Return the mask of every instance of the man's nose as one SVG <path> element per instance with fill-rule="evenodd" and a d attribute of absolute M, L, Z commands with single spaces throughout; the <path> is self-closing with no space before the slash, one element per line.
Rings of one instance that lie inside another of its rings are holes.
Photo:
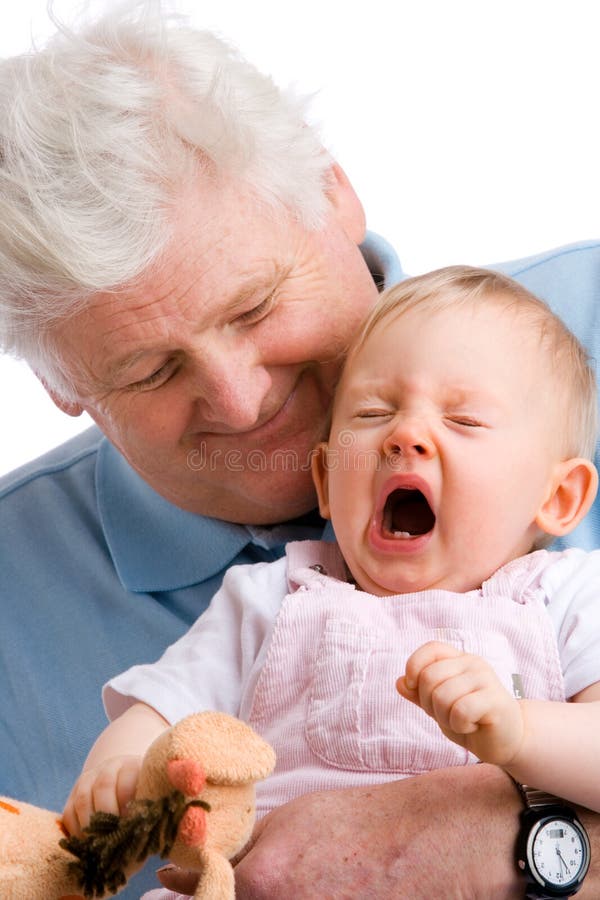
<path fill-rule="evenodd" d="M 386 456 L 420 457 L 429 458 L 436 455 L 436 446 L 429 425 L 424 417 L 409 417 L 403 416 L 395 419 L 384 441 L 383 450 Z"/>
<path fill-rule="evenodd" d="M 205 346 L 198 351 L 192 366 L 190 381 L 193 398 L 197 406 L 200 419 L 209 426 L 220 427 L 231 432 L 247 430 L 255 426 L 258 422 L 272 383 L 269 373 L 261 362 L 254 346 L 236 343 L 211 341 L 209 346 Z"/>

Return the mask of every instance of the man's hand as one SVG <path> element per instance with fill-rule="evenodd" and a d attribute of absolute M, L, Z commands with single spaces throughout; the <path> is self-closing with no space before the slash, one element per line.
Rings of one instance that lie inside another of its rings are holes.
<path fill-rule="evenodd" d="M 525 887 L 514 865 L 514 845 L 521 806 L 517 791 L 507 775 L 493 766 L 474 765 L 445 769 L 383 785 L 309 794 L 274 810 L 256 826 L 253 837 L 236 866 L 236 899 L 241 900 L 279 900 L 287 896 L 302 900 L 364 900 L 369 897 L 378 900 L 429 900 L 434 897 L 462 900 L 521 900 Z M 193 878 L 183 882 L 172 870 L 163 870 L 159 880 L 172 890 L 193 892 Z"/>
<path fill-rule="evenodd" d="M 420 707 L 437 722 L 446 737 L 473 753 L 483 761 L 503 766 L 511 764 L 521 748 L 524 735 L 524 723 L 519 702 L 508 693 L 489 664 L 480 657 L 464 653 L 450 645 L 432 640 L 416 650 L 407 662 L 405 675 L 398 679 L 397 688 L 400 694 Z"/>
<path fill-rule="evenodd" d="M 125 812 L 127 805 L 134 797 L 143 757 L 130 755 L 122 755 L 107 759 L 95 767 L 84 770 L 77 780 L 68 798 L 61 820 L 71 835 L 81 836 L 83 830 L 88 824 L 93 813 L 99 811 L 121 815 Z"/>

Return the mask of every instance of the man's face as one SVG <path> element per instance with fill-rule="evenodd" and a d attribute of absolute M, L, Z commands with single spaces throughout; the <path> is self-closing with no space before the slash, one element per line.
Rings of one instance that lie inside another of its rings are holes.
<path fill-rule="evenodd" d="M 309 232 L 286 213 L 276 216 L 235 183 L 199 184 L 187 191 L 177 210 L 175 237 L 157 268 L 120 295 L 99 294 L 87 309 L 61 325 L 54 336 L 77 392 L 76 412 L 85 409 L 136 471 L 165 498 L 187 510 L 239 522 L 270 523 L 301 515 L 315 505 L 310 469 L 311 450 L 322 436 L 344 348 L 376 297 L 376 288 L 356 244 L 362 237 L 362 212 L 348 184 L 337 179 L 327 220 L 321 229 Z"/>
<path fill-rule="evenodd" d="M 413 310 L 379 323 L 350 361 L 339 388 L 326 457 L 327 465 L 315 466 L 321 485 L 322 511 L 332 518 L 340 548 L 354 577 L 363 589 L 381 596 L 437 588 L 464 592 L 479 587 L 495 570 L 512 559 L 529 552 L 539 531 L 535 519 L 548 494 L 554 470 L 561 457 L 555 436 L 557 420 L 543 388 L 547 378 L 539 362 L 540 350 L 530 329 L 524 333 L 513 312 L 487 305 L 480 308 L 452 308 L 431 314 Z"/>

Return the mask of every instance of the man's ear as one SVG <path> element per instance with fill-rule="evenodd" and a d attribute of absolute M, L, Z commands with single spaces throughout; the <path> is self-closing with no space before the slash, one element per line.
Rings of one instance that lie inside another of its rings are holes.
<path fill-rule="evenodd" d="M 560 536 L 571 532 L 587 514 L 595 498 L 598 486 L 598 473 L 592 462 L 582 458 L 574 458 L 562 462 L 558 465 L 554 476 L 550 494 L 538 513 L 535 522 L 542 531 L 553 536 Z"/>
<path fill-rule="evenodd" d="M 327 189 L 327 195 L 339 223 L 350 239 L 358 245 L 364 241 L 366 228 L 366 220 L 363 207 L 356 193 L 344 171 L 338 163 L 333 162 L 330 171 L 330 183 Z"/>
<path fill-rule="evenodd" d="M 84 411 L 83 406 L 73 400 L 69 400 L 61 396 L 57 391 L 50 387 L 45 379 L 36 372 L 37 376 L 53 403 L 63 412 L 72 417 L 79 417 Z"/>
<path fill-rule="evenodd" d="M 330 511 L 328 493 L 328 444 L 324 442 L 320 442 L 314 450 L 312 455 L 311 464 L 312 477 L 317 493 L 319 509 L 321 516 L 326 519 L 330 519 Z"/>

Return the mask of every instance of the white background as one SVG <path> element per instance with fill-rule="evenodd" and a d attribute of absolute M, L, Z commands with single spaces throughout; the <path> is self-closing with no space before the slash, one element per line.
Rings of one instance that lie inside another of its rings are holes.
<path fill-rule="evenodd" d="M 324 142 L 345 168 L 366 206 L 369 227 L 384 234 L 398 249 L 405 271 L 415 273 L 452 262 L 486 263 L 523 255 L 581 239 L 599 237 L 600 59 L 598 44 L 600 5 L 594 0 L 269 0 L 179 0 L 178 9 L 191 14 L 196 24 L 217 30 L 235 42 L 250 59 L 284 86 L 293 85 L 303 93 L 314 93 L 312 118 L 321 124 Z M 0 473 L 33 457 L 89 424 L 88 419 L 71 419 L 56 411 L 24 364 L 0 357 Z M 0 19 L 0 57 L 28 50 L 32 35 L 40 42 L 49 31 L 45 0 L 2 0 Z M 71 0 L 54 0 L 57 13 L 68 20 L 76 4 Z"/>

